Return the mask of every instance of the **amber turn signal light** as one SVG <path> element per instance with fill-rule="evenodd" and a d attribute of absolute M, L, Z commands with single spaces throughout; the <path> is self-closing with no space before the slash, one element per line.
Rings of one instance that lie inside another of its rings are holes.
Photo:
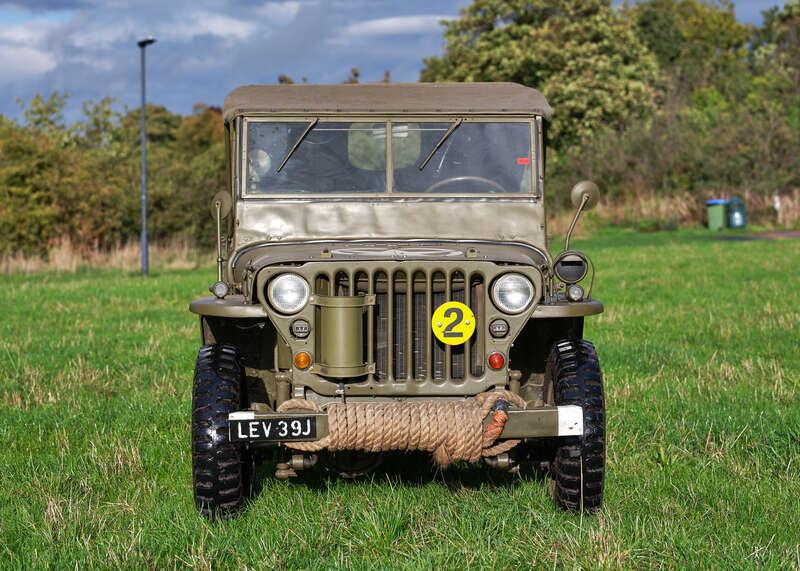
<path fill-rule="evenodd" d="M 310 366 L 312 361 L 311 356 L 308 352 L 302 351 L 294 354 L 294 364 L 296 368 L 301 369 L 306 369 Z"/>
<path fill-rule="evenodd" d="M 488 357 L 488 361 L 489 367 L 495 370 L 498 370 L 504 367 L 505 363 L 505 358 L 502 353 L 496 352 L 492 352 Z"/>

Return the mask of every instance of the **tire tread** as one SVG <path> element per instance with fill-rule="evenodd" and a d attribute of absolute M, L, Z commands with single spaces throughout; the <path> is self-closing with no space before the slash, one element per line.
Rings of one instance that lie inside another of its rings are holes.
<path fill-rule="evenodd" d="M 234 516 L 241 508 L 247 499 L 250 471 L 249 455 L 243 445 L 229 441 L 227 414 L 240 410 L 242 402 L 243 371 L 236 348 L 228 345 L 206 345 L 198 353 L 193 386 L 191 443 L 194 498 L 197 509 L 205 516 L 211 519 Z"/>
<path fill-rule="evenodd" d="M 602 506 L 604 490 L 605 456 L 605 410 L 602 373 L 596 350 L 590 342 L 583 340 L 563 340 L 555 343 L 549 355 L 546 367 L 546 382 L 552 383 L 555 405 L 577 405 L 583 407 L 584 423 L 584 434 L 580 437 L 563 438 L 556 450 L 555 458 L 550 467 L 554 499 L 557 505 L 565 510 L 595 512 Z"/>

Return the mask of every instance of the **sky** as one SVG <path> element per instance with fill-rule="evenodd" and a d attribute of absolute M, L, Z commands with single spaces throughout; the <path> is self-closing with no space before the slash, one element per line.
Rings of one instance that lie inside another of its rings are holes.
<path fill-rule="evenodd" d="M 21 114 L 17 99 L 28 100 L 37 93 L 67 92 L 70 97 L 66 115 L 68 120 L 77 119 L 82 101 L 112 96 L 122 108 L 139 106 L 139 50 L 135 41 L 151 35 L 159 41 L 147 49 L 147 101 L 165 105 L 174 112 L 189 113 L 196 102 L 220 106 L 227 92 L 239 84 L 276 82 L 280 73 L 315 83 L 343 82 L 352 67 L 360 67 L 362 81 L 378 81 L 388 69 L 393 81 L 417 81 L 424 57 L 439 54 L 443 48 L 441 20 L 456 17 L 460 8 L 470 4 L 469 0 L 20 0 L 10 2 L 0 0 L 0 113 L 17 118 Z M 781 0 L 737 0 L 736 16 L 743 22 L 760 23 L 760 13 Z"/>

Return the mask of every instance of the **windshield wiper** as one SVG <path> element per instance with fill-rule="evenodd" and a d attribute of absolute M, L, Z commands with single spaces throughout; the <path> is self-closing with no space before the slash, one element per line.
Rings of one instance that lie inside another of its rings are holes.
<path fill-rule="evenodd" d="M 448 129 L 434 146 L 426 158 L 418 167 L 421 172 L 427 165 L 433 157 L 437 151 L 457 128 L 463 123 L 463 119 L 458 119 L 453 123 L 452 123 Z"/>
<path fill-rule="evenodd" d="M 275 172 L 278 173 L 282 170 L 288 161 L 298 148 L 306 137 L 311 131 L 318 123 L 320 119 L 315 118 L 308 124 L 303 132 L 295 142 L 289 150 L 283 159 L 278 167 Z"/>

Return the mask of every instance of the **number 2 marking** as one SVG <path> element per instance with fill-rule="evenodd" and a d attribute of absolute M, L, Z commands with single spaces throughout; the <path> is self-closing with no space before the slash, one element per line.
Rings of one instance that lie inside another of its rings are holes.
<path fill-rule="evenodd" d="M 443 331 L 443 336 L 450 338 L 462 338 L 464 333 L 452 330 L 461 323 L 464 317 L 463 312 L 459 307 L 449 307 L 444 313 L 445 318 L 455 315 L 455 319 L 448 324 Z"/>

